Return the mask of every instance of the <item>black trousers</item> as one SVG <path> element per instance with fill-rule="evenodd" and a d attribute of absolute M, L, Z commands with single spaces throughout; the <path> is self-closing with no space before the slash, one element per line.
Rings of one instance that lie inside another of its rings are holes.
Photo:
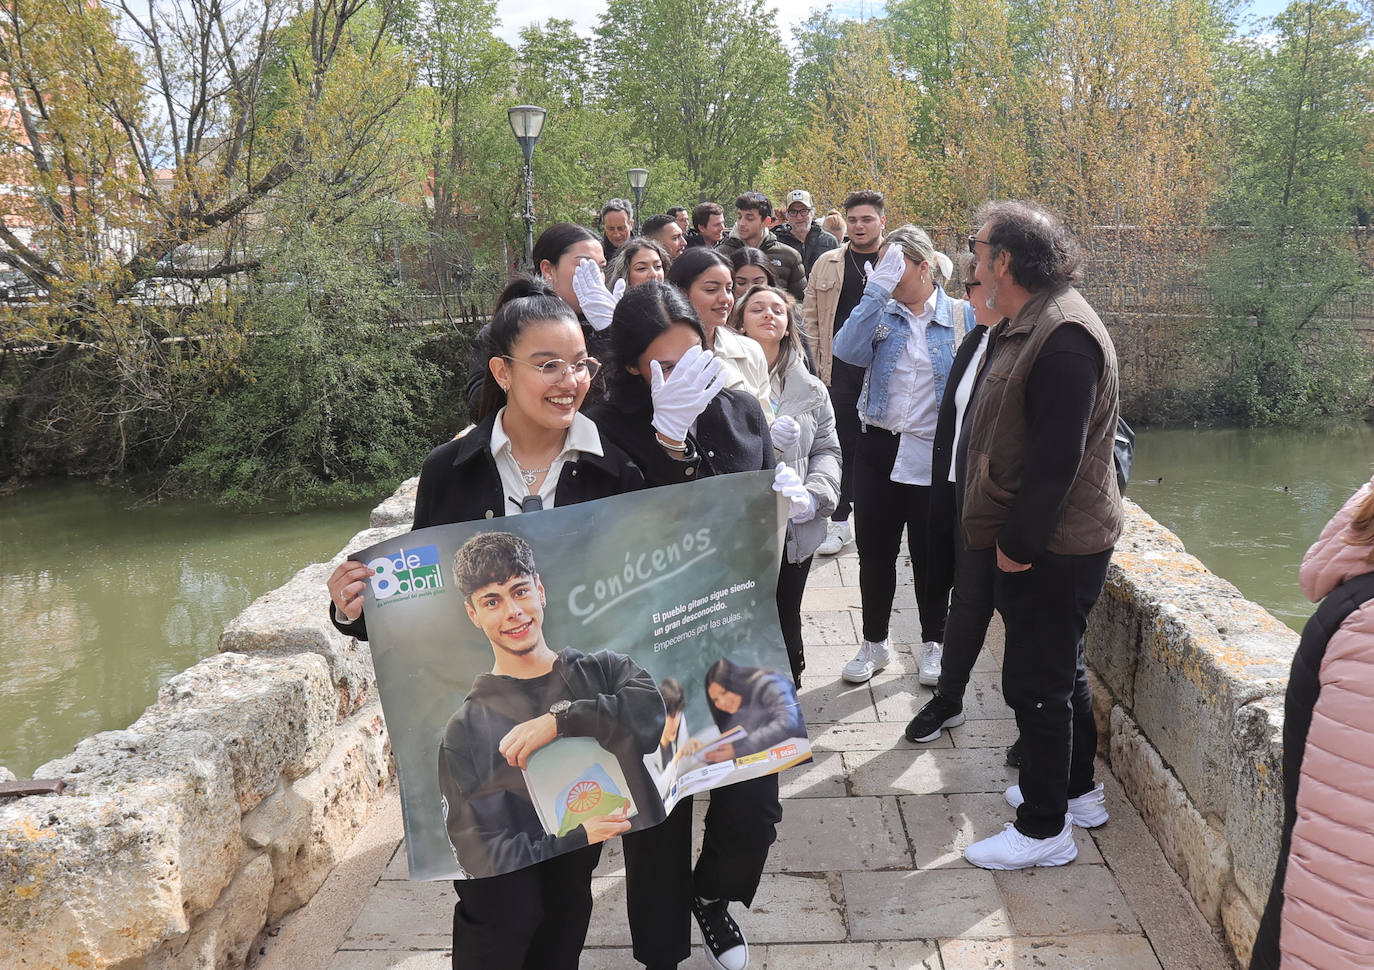
<path fill-rule="evenodd" d="M 912 565 L 923 641 L 944 641 L 947 601 L 927 597 L 924 582 L 928 571 L 926 529 L 929 516 L 930 486 L 901 485 L 890 480 L 901 436 L 870 425 L 861 431 L 855 453 L 854 499 L 856 510 L 855 539 L 860 561 L 860 585 L 864 639 L 875 643 L 887 639 L 896 584 L 896 565 L 903 527 L 907 532 L 907 545 Z"/>
<path fill-rule="evenodd" d="M 964 545 L 961 528 L 957 524 L 951 535 L 953 550 L 953 576 L 944 636 L 940 678 L 935 690 L 942 695 L 962 698 L 968 684 L 972 670 L 983 647 L 994 608 L 995 549 L 969 550 Z M 930 595 L 941 595 L 934 590 Z"/>
<path fill-rule="evenodd" d="M 635 960 L 644 964 L 684 962 L 690 955 L 691 896 L 752 903 L 782 814 L 777 773 L 712 790 L 705 820 L 703 846 L 694 871 L 691 865 L 693 797 L 682 799 L 663 823 L 623 835 L 626 864 L 627 912 Z"/>
<path fill-rule="evenodd" d="M 805 667 L 805 662 L 800 609 L 813 557 L 807 557 L 804 561 L 797 563 L 788 562 L 784 551 L 777 584 L 776 601 L 780 624 L 790 663 L 794 681 L 799 687 L 801 674 Z"/>
<path fill-rule="evenodd" d="M 831 517 L 832 521 L 843 522 L 849 519 L 852 508 L 854 492 L 854 452 L 860 432 L 860 424 L 857 407 L 866 369 L 832 357 L 830 396 L 835 416 L 835 425 L 842 456 L 840 489 L 838 503 Z"/>
<path fill-rule="evenodd" d="M 569 852 L 532 866 L 488 878 L 454 881 L 459 900 L 454 909 L 452 968 L 458 970 L 577 970 L 592 911 L 591 875 L 601 856 L 601 844 Z"/>
<path fill-rule="evenodd" d="M 1025 800 L 1017 811 L 1016 828 L 1031 838 L 1048 838 L 1063 830 L 1068 800 L 1092 789 L 1097 736 L 1084 664 L 1082 639 L 1088 615 L 1103 589 L 1112 550 L 1085 556 L 1063 556 L 1046 553 L 1027 571 L 1012 573 L 995 570 L 994 603 L 1005 622 L 1006 636 L 1003 670 L 1003 694 L 1015 714 L 1021 738 L 1023 759 L 1019 782 Z"/>

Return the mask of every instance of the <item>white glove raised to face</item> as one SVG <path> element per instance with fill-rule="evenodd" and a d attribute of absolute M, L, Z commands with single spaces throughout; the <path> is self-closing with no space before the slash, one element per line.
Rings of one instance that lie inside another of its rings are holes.
<path fill-rule="evenodd" d="M 867 279 L 869 283 L 875 283 L 891 292 L 900 281 L 906 270 L 906 260 L 900 245 L 889 244 L 886 250 L 875 266 L 869 271 Z"/>
<path fill-rule="evenodd" d="M 801 429 L 797 421 L 792 416 L 784 415 L 776 418 L 771 426 L 770 431 L 771 438 L 774 448 L 779 451 L 785 451 L 796 445 L 799 440 Z"/>
<path fill-rule="evenodd" d="M 790 501 L 789 521 L 798 524 L 808 521 L 814 517 L 817 509 L 815 498 L 806 488 L 801 478 L 791 467 L 784 463 L 779 463 L 776 467 L 772 488 Z"/>
<path fill-rule="evenodd" d="M 605 285 L 600 268 L 595 261 L 589 258 L 583 258 L 574 270 L 572 285 L 583 315 L 594 329 L 599 332 L 610 326 L 615 308 L 624 292 L 626 282 L 622 279 L 617 282 L 614 290 L 608 290 Z"/>
<path fill-rule="evenodd" d="M 709 403 L 725 387 L 726 377 L 723 363 L 710 352 L 699 346 L 692 346 L 679 360 L 665 380 L 658 360 L 651 361 L 651 395 L 653 406 L 652 426 L 664 437 L 674 441 L 684 441 L 691 425 Z"/>

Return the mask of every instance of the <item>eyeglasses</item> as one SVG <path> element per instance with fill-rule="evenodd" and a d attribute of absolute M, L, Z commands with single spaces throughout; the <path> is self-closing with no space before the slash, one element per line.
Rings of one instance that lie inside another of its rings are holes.
<path fill-rule="evenodd" d="M 989 240 L 979 239 L 974 235 L 970 234 L 967 238 L 969 250 L 970 253 L 976 254 L 976 245 L 979 244 L 992 245 Z"/>
<path fill-rule="evenodd" d="M 570 363 L 561 359 L 552 359 L 539 364 L 506 355 L 502 355 L 505 360 L 520 363 L 534 368 L 539 371 L 546 385 L 553 386 L 561 382 L 570 373 L 577 383 L 589 383 L 601 369 L 601 363 L 594 358 L 585 357 L 575 362 Z"/>
<path fill-rule="evenodd" d="M 805 208 L 798 208 L 794 209 L 790 208 L 786 211 L 787 216 L 798 217 L 809 214 L 812 210 Z"/>

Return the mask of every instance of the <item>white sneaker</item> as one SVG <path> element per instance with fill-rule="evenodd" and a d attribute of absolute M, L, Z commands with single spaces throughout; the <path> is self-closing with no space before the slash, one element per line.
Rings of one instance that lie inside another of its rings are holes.
<path fill-rule="evenodd" d="M 1109 817 L 1105 804 L 1105 796 L 1103 783 L 1098 783 L 1092 791 L 1068 800 L 1067 809 L 1073 824 L 1083 828 L 1095 828 L 1107 822 Z M 1013 808 L 1017 808 L 1025 801 L 1019 785 L 1013 785 L 1004 792 L 1007 803 Z"/>
<path fill-rule="evenodd" d="M 937 686 L 941 672 L 942 652 L 942 643 L 927 640 L 923 645 L 918 674 L 918 683 L 924 686 Z"/>
<path fill-rule="evenodd" d="M 816 549 L 817 554 L 826 556 L 835 555 L 841 552 L 844 546 L 852 540 L 852 526 L 849 520 L 842 522 L 831 521 L 827 527 L 827 536 Z"/>
<path fill-rule="evenodd" d="M 887 640 L 877 643 L 865 640 L 854 658 L 842 669 L 842 679 L 855 684 L 868 682 L 875 673 L 886 667 L 890 660 L 890 652 Z"/>
<path fill-rule="evenodd" d="M 985 869 L 1012 870 L 1043 866 L 1060 866 L 1073 861 L 1077 855 L 1077 846 L 1073 839 L 1071 819 L 1066 814 L 1064 825 L 1059 833 L 1047 839 L 1034 839 L 1021 834 L 1012 822 L 1006 823 L 1002 833 L 972 844 L 965 849 L 964 856 L 971 864 Z"/>

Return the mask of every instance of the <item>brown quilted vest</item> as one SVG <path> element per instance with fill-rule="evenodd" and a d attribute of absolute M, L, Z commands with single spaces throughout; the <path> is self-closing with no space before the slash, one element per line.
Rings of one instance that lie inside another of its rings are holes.
<path fill-rule="evenodd" d="M 1113 445 L 1118 416 L 1118 369 L 1113 343 L 1100 319 L 1075 288 L 1067 287 L 1033 296 L 1009 324 L 992 351 L 984 378 L 978 389 L 970 421 L 962 521 L 968 549 L 992 548 L 1018 494 L 1024 466 L 1027 429 L 1024 395 L 1028 376 L 1045 342 L 1058 327 L 1069 322 L 1083 327 L 1101 346 L 1104 366 L 1090 418 L 1084 455 L 1059 522 L 1047 550 L 1060 555 L 1089 555 L 1112 548 L 1122 529 L 1122 509 L 1113 462 Z"/>

